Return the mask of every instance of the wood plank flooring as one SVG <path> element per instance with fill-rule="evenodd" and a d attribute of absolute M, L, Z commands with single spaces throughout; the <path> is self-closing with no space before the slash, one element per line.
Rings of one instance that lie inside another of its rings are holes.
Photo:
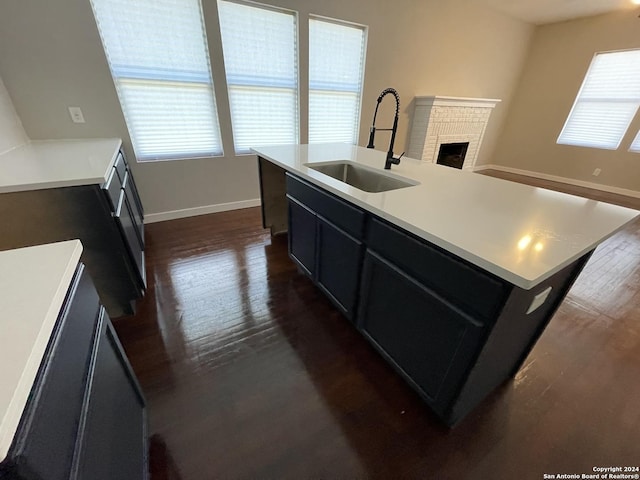
<path fill-rule="evenodd" d="M 286 237 L 272 238 L 262 229 L 259 208 L 254 208 L 153 224 L 146 226 L 148 291 L 135 316 L 117 319 L 115 326 L 148 399 L 151 439 L 150 457 L 152 480 L 258 479 L 542 479 L 544 473 L 591 473 L 594 466 L 640 465 L 640 222 L 635 222 L 600 246 L 515 379 L 502 387 L 452 431 L 444 427 L 412 391 L 288 259 Z M 639 209 L 640 200 L 618 199 Z"/>

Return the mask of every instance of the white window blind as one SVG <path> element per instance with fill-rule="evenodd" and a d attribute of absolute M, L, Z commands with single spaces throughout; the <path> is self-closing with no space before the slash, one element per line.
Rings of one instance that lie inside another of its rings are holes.
<path fill-rule="evenodd" d="M 137 158 L 142 161 L 147 160 L 216 156 L 223 154 L 200 0 L 91 0 L 94 14 Z"/>
<path fill-rule="evenodd" d="M 237 154 L 249 153 L 251 147 L 265 145 L 297 143 L 299 138 L 298 105 L 297 19 L 295 12 L 222 0 L 218 2 L 220 24 L 235 148 Z"/>
<path fill-rule="evenodd" d="M 338 23 L 317 18 L 311 18 L 309 22 L 309 143 L 342 142 L 356 144 L 358 139 L 362 87 L 364 71 L 366 40 L 366 31 L 364 27 Z"/>
<path fill-rule="evenodd" d="M 640 153 L 640 131 L 639 131 L 631 145 L 630 150 L 631 151 Z"/>
<path fill-rule="evenodd" d="M 593 60 L 571 111 L 556 143 L 614 150 L 617 149 L 640 105 L 640 50 L 625 51 L 597 54 Z"/>

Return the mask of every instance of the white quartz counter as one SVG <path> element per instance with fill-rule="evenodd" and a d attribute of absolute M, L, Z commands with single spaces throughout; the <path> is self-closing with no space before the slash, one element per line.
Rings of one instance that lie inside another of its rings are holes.
<path fill-rule="evenodd" d="M 588 252 L 639 215 L 639 211 L 544 189 L 524 185 L 439 165 L 405 158 L 389 172 L 383 170 L 386 153 L 344 144 L 270 146 L 253 149 L 256 154 L 326 190 L 371 212 L 524 289 L 530 289 Z M 379 193 L 368 193 L 306 167 L 307 163 L 319 163 L 346 160 L 393 175 L 417 181 L 420 185 Z"/>
<path fill-rule="evenodd" d="M 107 179 L 115 162 L 121 143 L 121 139 L 66 140 L 35 141 L 0 155 L 0 193 L 94 184 L 103 184 Z"/>
<path fill-rule="evenodd" d="M 5 251 L 0 251 L 0 463 L 5 459 L 14 436 L 38 370 L 82 252 L 82 243 L 78 240 L 63 242 Z"/>

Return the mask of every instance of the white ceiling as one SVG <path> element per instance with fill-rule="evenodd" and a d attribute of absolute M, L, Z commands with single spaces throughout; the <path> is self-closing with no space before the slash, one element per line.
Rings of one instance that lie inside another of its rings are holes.
<path fill-rule="evenodd" d="M 483 0 L 490 6 L 509 15 L 533 24 L 543 24 L 583 17 L 624 9 L 631 10 L 640 6 L 633 4 L 631 0 Z"/>

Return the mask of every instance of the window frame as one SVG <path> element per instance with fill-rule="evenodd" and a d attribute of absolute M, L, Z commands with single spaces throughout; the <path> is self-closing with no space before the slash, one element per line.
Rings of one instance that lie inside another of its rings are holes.
<path fill-rule="evenodd" d="M 308 73 L 307 96 L 308 103 L 307 110 L 307 123 L 308 129 L 307 136 L 309 145 L 312 143 L 309 137 L 311 115 L 310 102 L 311 92 L 314 90 L 332 92 L 337 92 L 337 90 L 327 90 L 315 89 L 311 87 L 310 69 L 311 61 L 311 54 L 310 50 L 311 38 L 311 20 L 317 20 L 323 22 L 336 24 L 337 25 L 361 29 L 363 31 L 362 56 L 362 68 L 360 78 L 358 94 L 358 105 L 356 114 L 355 129 L 355 137 L 353 145 L 357 145 L 359 140 L 364 90 L 368 45 L 369 26 L 349 21 L 338 19 L 317 14 L 309 13 L 307 21 L 308 36 L 307 49 L 307 69 Z"/>
<path fill-rule="evenodd" d="M 617 50 L 598 52 L 594 53 L 588 68 L 584 76 L 579 90 L 575 98 L 570 111 L 556 140 L 556 144 L 577 147 L 599 149 L 613 151 L 619 150 L 624 139 L 627 135 L 635 119 L 640 111 L 640 96 L 636 97 L 627 96 L 622 98 L 608 97 L 601 97 L 582 99 L 581 97 L 593 70 L 596 58 L 601 55 L 618 54 L 628 52 L 638 52 L 640 55 L 640 48 L 632 48 L 630 49 Z M 571 143 L 561 140 L 569 124 L 576 109 L 580 105 L 589 104 L 606 103 L 604 102 L 615 103 L 630 103 L 635 102 L 635 112 L 630 116 L 624 131 L 615 147 L 610 147 L 599 145 L 589 145 L 581 143 Z M 629 151 L 635 151 L 630 148 Z"/>
<path fill-rule="evenodd" d="M 218 22 L 217 26 L 221 43 L 222 59 L 229 112 L 229 119 L 234 155 L 237 157 L 243 157 L 255 155 L 249 147 L 249 151 L 239 150 L 236 144 L 236 129 L 234 125 L 233 114 L 233 108 L 231 104 L 231 87 L 262 88 L 266 89 L 273 88 L 283 88 L 277 86 L 261 84 L 230 83 L 224 51 L 224 43 L 222 29 L 222 17 L 220 13 L 220 3 L 224 2 L 228 3 L 232 3 L 265 10 L 277 13 L 291 15 L 294 20 L 294 45 L 293 45 L 295 64 L 295 100 L 295 105 L 294 124 L 295 128 L 294 137 L 294 142 L 299 144 L 301 136 L 301 124 L 300 120 L 301 106 L 301 93 L 300 73 L 301 69 L 300 54 L 300 15 L 299 11 L 288 8 L 262 3 L 250 0 L 217 0 L 216 5 L 218 17 Z"/>
<path fill-rule="evenodd" d="M 90 1 L 94 20 L 97 27 L 101 43 L 118 98 L 137 162 L 142 163 L 224 157 L 224 142 L 222 136 L 219 107 L 216 95 L 211 56 L 202 0 L 197 0 L 201 30 L 195 33 L 203 43 L 204 53 L 208 75 L 207 82 L 204 76 L 193 74 L 190 79 L 187 72 L 167 69 L 162 75 L 162 67 L 155 68 L 142 66 L 138 67 L 129 65 L 123 66 L 113 64 L 108 51 L 97 10 L 94 4 L 95 0 Z M 204 152 L 189 152 L 185 151 L 168 154 L 143 154 L 136 148 L 137 140 L 134 135 L 135 129 L 132 123 L 131 114 L 132 107 L 128 103 L 121 83 L 128 82 L 148 86 L 162 86 L 179 85 L 186 88 L 191 85 L 205 88 L 209 91 L 213 116 L 212 120 L 213 136 L 216 140 L 220 151 Z M 130 75 L 126 74 L 128 69 Z"/>

